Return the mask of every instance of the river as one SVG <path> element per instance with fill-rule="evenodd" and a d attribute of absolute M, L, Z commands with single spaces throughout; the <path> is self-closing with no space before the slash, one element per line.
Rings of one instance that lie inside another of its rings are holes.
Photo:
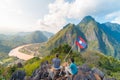
<path fill-rule="evenodd" d="M 11 56 L 13 56 L 23 60 L 28 60 L 34 57 L 33 55 L 29 55 L 21 52 L 19 52 L 19 49 L 23 48 L 23 47 L 31 45 L 32 44 L 27 44 L 29 45 L 23 45 L 18 47 L 11 50 L 8 55 Z"/>

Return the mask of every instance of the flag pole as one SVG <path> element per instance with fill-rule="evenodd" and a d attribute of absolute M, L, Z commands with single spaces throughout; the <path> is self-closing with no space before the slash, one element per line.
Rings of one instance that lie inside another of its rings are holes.
<path fill-rule="evenodd" d="M 69 55 L 75 44 L 71 47 L 71 48 L 68 53 L 64 59 L 65 62 L 66 59 Z"/>

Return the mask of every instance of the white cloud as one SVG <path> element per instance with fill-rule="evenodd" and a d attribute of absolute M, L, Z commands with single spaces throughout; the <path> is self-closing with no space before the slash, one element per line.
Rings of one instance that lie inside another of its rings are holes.
<path fill-rule="evenodd" d="M 24 13 L 22 9 L 21 9 L 17 6 L 15 6 L 15 2 L 12 0 L 0 0 L 0 33 L 12 32 L 16 32 L 23 31 L 26 29 L 25 26 L 27 27 L 27 26 L 23 24 L 26 24 L 22 22 L 25 22 L 25 18 L 23 16 Z"/>
<path fill-rule="evenodd" d="M 88 15 L 95 11 L 96 7 L 98 3 L 97 4 L 97 0 L 83 0 L 85 1 L 81 0 L 77 0 L 73 3 L 69 5 L 71 6 L 68 8 L 68 13 L 67 17 L 70 18 L 80 18 L 84 16 Z"/>
<path fill-rule="evenodd" d="M 106 15 L 106 19 L 115 18 L 113 17 L 118 17 L 120 15 L 120 11 L 116 11 L 118 12 L 109 13 L 111 14 Z"/>
<path fill-rule="evenodd" d="M 120 15 L 116 15 L 116 17 L 110 22 L 115 23 L 116 23 L 120 24 Z"/>
<path fill-rule="evenodd" d="M 47 13 L 46 5 L 47 6 L 49 5 L 47 4 L 53 0 L 44 0 L 46 1 L 40 0 L 34 0 L 36 1 L 32 0 L 31 1 L 29 0 L 0 0 L 0 33 L 12 32 L 27 31 L 32 31 L 38 29 L 38 26 L 35 24 L 37 19 L 42 17 L 43 15 L 43 14 Z"/>
<path fill-rule="evenodd" d="M 70 3 L 65 1 L 66 0 L 55 0 L 55 2 L 50 4 L 49 5 L 49 13 L 46 15 L 44 17 L 39 23 L 40 24 L 40 28 L 44 29 L 43 28 L 43 26 L 45 30 L 53 32 L 57 32 L 59 30 L 66 24 L 67 24 L 67 20 L 65 19 L 81 19 L 85 16 L 88 15 L 92 15 L 92 16 L 101 18 L 106 16 L 106 15 L 115 11 L 119 10 L 118 6 L 119 7 L 120 7 L 120 3 L 116 2 L 118 3 L 115 2 L 118 0 L 105 0 L 107 1 L 103 0 L 74 0 L 74 1 Z M 116 18 L 115 21 L 116 21 L 120 20 Z M 116 4 L 114 7 L 113 4 Z"/>
<path fill-rule="evenodd" d="M 68 23 L 70 19 L 77 20 L 81 20 L 84 16 L 89 15 L 93 16 L 94 17 L 103 22 L 107 21 L 115 22 L 119 23 L 120 18 L 119 13 L 120 15 L 120 1 L 116 0 L 75 0 L 67 2 L 69 0 L 56 0 L 52 3 L 48 4 L 50 3 L 45 4 L 46 2 L 43 4 L 42 3 L 40 0 L 36 0 L 32 2 L 33 1 L 25 0 L 17 0 L 19 1 L 13 0 L 0 0 L 0 28 L 2 32 L 2 30 L 1 28 L 6 28 L 4 27 L 2 26 L 7 26 L 6 29 L 9 26 L 17 30 L 17 29 L 26 31 L 29 30 L 43 30 L 53 32 L 55 33 L 59 31 L 62 27 Z M 44 16 L 40 14 L 41 12 L 49 9 L 50 10 L 46 12 L 46 14 L 44 13 L 43 12 Z M 48 6 L 48 9 L 44 9 L 46 8 L 44 7 L 40 7 L 41 4 L 47 6 Z M 51 0 L 45 0 L 48 2 Z M 32 3 L 34 2 L 35 4 Z M 29 1 L 29 5 L 28 3 Z"/>
<path fill-rule="evenodd" d="M 20 9 L 16 11 L 18 15 L 23 15 L 24 14 L 23 10 Z"/>
<path fill-rule="evenodd" d="M 67 3 L 63 0 L 56 0 L 54 3 L 50 4 L 49 5 L 49 14 L 45 15 L 43 19 L 44 20 L 40 20 L 40 25 L 41 29 L 42 29 L 52 32 L 56 32 L 62 28 L 62 26 L 66 24 L 66 20 L 65 19 L 67 12 L 68 7 L 68 3 Z"/>
<path fill-rule="evenodd" d="M 111 13 L 107 15 L 106 16 L 105 18 L 109 20 L 110 18 L 111 20 L 111 22 L 114 23 L 119 23 L 120 25 L 120 11 L 116 11 L 116 12 Z"/>
<path fill-rule="evenodd" d="M 40 21 L 40 26 L 41 28 L 44 27 L 46 28 L 43 28 L 52 32 L 57 32 L 59 30 L 67 23 L 66 18 L 80 18 L 86 15 L 88 15 L 91 11 L 95 11 L 93 10 L 97 7 L 95 7 L 97 3 L 95 0 L 92 1 L 88 0 L 83 0 L 85 1 L 81 0 L 77 0 L 71 3 L 67 2 L 63 0 L 57 0 L 53 3 L 49 4 L 49 14 L 45 15 L 43 19 L 41 20 Z M 84 5 L 84 4 L 88 4 L 89 5 Z M 88 9 L 89 7 L 89 11 Z"/>
<path fill-rule="evenodd" d="M 120 16 L 118 17 L 117 17 L 111 22 L 116 23 L 120 24 Z"/>

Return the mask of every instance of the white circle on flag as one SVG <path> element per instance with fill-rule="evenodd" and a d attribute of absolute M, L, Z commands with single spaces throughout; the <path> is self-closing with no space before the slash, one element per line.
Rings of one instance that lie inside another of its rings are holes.
<path fill-rule="evenodd" d="M 82 44 L 82 41 L 80 39 L 79 43 Z"/>

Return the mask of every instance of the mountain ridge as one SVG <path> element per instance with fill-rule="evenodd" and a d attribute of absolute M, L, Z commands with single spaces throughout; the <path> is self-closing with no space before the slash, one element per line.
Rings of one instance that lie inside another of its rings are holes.
<path fill-rule="evenodd" d="M 120 39 L 118 36 L 119 34 L 119 32 L 115 30 L 114 31 L 116 33 L 112 34 L 112 35 L 108 33 L 110 32 L 109 31 L 112 33 L 113 32 L 109 27 L 111 26 L 107 25 L 104 25 L 107 23 L 100 23 L 96 21 L 93 17 L 89 16 L 85 17 L 84 17 L 79 24 L 75 25 L 75 24 L 70 23 L 63 27 L 63 29 L 62 29 L 48 40 L 45 45 L 41 45 L 45 48 L 40 48 L 39 51 L 40 53 L 49 54 L 49 51 L 55 47 L 59 46 L 61 44 L 70 44 L 68 45 L 72 46 L 76 44 L 74 43 L 77 39 L 79 35 L 80 36 L 86 41 L 88 46 L 87 47 L 88 50 L 97 50 L 105 54 L 105 55 L 112 56 L 119 59 L 120 58 L 119 54 L 120 50 L 119 51 L 120 43 Z M 76 47 L 75 45 L 74 50 L 78 50 L 79 52 L 79 49 L 77 45 Z M 118 25 L 117 23 L 117 27 L 116 26 L 116 24 L 114 28 L 118 28 L 119 23 Z M 109 23 L 113 25 L 114 25 L 114 23 Z M 118 35 L 117 36 L 118 38 L 115 38 L 117 37 L 114 34 Z M 107 28 L 111 30 L 105 30 L 107 29 Z"/>

